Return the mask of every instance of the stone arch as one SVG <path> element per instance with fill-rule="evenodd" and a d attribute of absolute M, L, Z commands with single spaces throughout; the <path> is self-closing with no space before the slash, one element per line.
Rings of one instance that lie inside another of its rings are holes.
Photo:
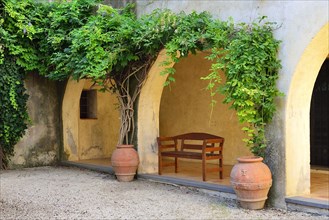
<path fill-rule="evenodd" d="M 195 55 L 192 54 L 184 58 L 177 64 L 172 63 L 176 71 L 175 77 L 176 81 L 170 88 L 162 86 L 168 76 L 161 76 L 160 72 L 165 68 L 159 64 L 167 58 L 164 50 L 161 52 L 152 67 L 140 95 L 138 110 L 138 151 L 140 159 L 139 173 L 157 173 L 158 161 L 156 137 L 160 135 L 171 135 L 189 132 L 206 132 L 225 137 L 226 143 L 224 147 L 231 150 L 224 151 L 224 161 L 225 165 L 235 165 L 236 157 L 251 154 L 241 139 L 246 136 L 242 131 L 242 126 L 238 121 L 235 111 L 229 108 L 229 105 L 220 104 L 225 97 L 222 95 L 215 96 L 218 103 L 213 109 L 213 115 L 210 117 L 212 110 L 210 107 L 211 99 L 209 92 L 204 89 L 207 85 L 207 81 L 201 81 L 200 78 L 208 72 L 211 67 L 211 61 L 204 59 L 208 52 L 199 52 Z M 224 82 L 225 77 L 222 72 L 221 76 Z"/>
<path fill-rule="evenodd" d="M 63 99 L 62 109 L 63 131 L 63 137 L 64 159 L 71 161 L 76 161 L 86 159 L 90 159 L 109 158 L 116 147 L 119 134 L 118 135 L 120 124 L 119 113 L 115 105 L 117 102 L 115 96 L 109 93 L 97 92 L 97 117 L 92 119 L 80 119 L 80 98 L 82 90 L 90 88 L 92 84 L 91 81 L 83 79 L 77 81 L 69 79 L 67 83 Z M 93 89 L 98 89 L 97 87 L 93 87 Z"/>
<path fill-rule="evenodd" d="M 321 67 L 329 52 L 329 23 L 323 26 L 304 51 L 295 69 L 287 97 L 287 101 L 285 119 L 286 123 L 285 128 L 286 174 L 286 196 L 292 195 L 310 193 L 310 108 L 312 93 L 315 81 Z"/>
<path fill-rule="evenodd" d="M 166 66 L 159 65 L 168 58 L 164 49 L 159 54 L 155 62 L 152 66 L 148 74 L 148 77 L 141 91 L 139 99 L 138 108 L 138 130 L 137 134 L 138 144 L 138 152 L 140 160 L 138 171 L 140 173 L 153 173 L 157 172 L 158 161 L 157 152 L 157 148 L 156 137 L 159 136 L 159 114 L 161 98 L 163 90 L 163 86 L 167 78 L 167 75 L 160 75 L 160 72 L 164 70 Z M 166 67 L 171 67 L 175 64 L 173 63 Z"/>

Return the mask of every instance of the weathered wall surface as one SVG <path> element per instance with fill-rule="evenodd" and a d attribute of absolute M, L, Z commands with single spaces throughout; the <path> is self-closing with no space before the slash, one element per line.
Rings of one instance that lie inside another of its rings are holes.
<path fill-rule="evenodd" d="M 32 123 L 29 125 L 25 135 L 24 136 L 15 147 L 15 155 L 11 158 L 10 168 L 21 167 L 27 167 L 45 165 L 50 165 L 56 163 L 58 156 L 61 140 L 59 107 L 60 103 L 59 99 L 60 95 L 58 92 L 58 83 L 48 80 L 36 74 L 29 74 L 25 82 L 25 86 L 29 97 L 27 105 L 28 105 L 28 112 Z"/>
<path fill-rule="evenodd" d="M 91 86 L 91 82 L 87 80 L 78 80 L 80 81 L 69 80 L 66 88 L 62 106 L 63 128 L 63 144 L 65 159 L 72 161 L 76 161 L 86 159 L 109 158 L 116 147 L 119 133 L 120 123 L 119 112 L 116 105 L 117 104 L 117 100 L 115 96 L 108 93 L 97 92 L 97 118 L 93 119 L 80 119 L 80 108 L 79 104 L 81 93 L 83 89 L 89 89 Z M 94 89 L 98 89 L 96 86 Z"/>
<path fill-rule="evenodd" d="M 272 123 L 268 128 L 267 133 L 269 140 L 269 147 L 266 162 L 270 167 L 274 178 L 273 186 L 271 190 L 271 197 L 275 206 L 285 207 L 284 197 L 306 193 L 310 191 L 310 157 L 309 126 L 310 120 L 309 116 L 310 102 L 314 83 L 319 70 L 324 60 L 328 55 L 328 29 L 326 25 L 329 21 L 328 14 L 329 2 L 320 0 L 308 1 L 272 1 L 268 0 L 240 1 L 210 1 L 165 0 L 161 1 L 145 0 L 137 0 L 137 12 L 139 16 L 143 14 L 148 13 L 157 8 L 167 8 L 177 12 L 184 11 L 188 13 L 194 11 L 200 12 L 207 11 L 217 18 L 226 20 L 231 16 L 235 22 L 245 22 L 250 23 L 256 21 L 261 16 L 266 15 L 269 21 L 277 22 L 278 27 L 274 32 L 276 38 L 282 41 L 279 53 L 279 58 L 282 62 L 278 87 L 286 96 L 277 99 L 278 110 Z M 307 49 L 312 41 L 316 41 L 311 49 Z M 307 61 L 302 57 L 307 57 Z M 318 33 L 322 36 L 317 37 Z M 322 47 L 316 46 L 322 44 Z"/>
<path fill-rule="evenodd" d="M 78 136 L 79 134 L 79 142 L 78 151 L 79 159 L 110 158 L 113 152 L 116 148 L 118 140 L 120 127 L 120 118 L 118 106 L 118 101 L 114 94 L 111 94 L 108 92 L 103 93 L 98 91 L 97 94 L 97 119 L 78 119 L 79 127 Z M 92 84 L 90 81 L 86 81 L 83 89 L 89 89 Z M 74 117 L 79 118 L 79 115 Z M 79 99 L 81 97 L 74 97 Z M 96 87 L 95 89 L 100 89 Z"/>

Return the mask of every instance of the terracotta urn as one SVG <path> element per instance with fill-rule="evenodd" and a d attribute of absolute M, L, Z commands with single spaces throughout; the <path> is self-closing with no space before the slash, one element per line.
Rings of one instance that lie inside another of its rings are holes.
<path fill-rule="evenodd" d="M 133 148 L 133 145 L 118 145 L 116 150 L 113 153 L 111 157 L 111 164 L 113 168 L 118 181 L 123 182 L 129 182 L 133 180 L 137 170 L 139 162 L 139 159 L 137 151 Z"/>
<path fill-rule="evenodd" d="M 230 177 L 231 184 L 236 194 L 242 208 L 249 209 L 261 209 L 264 207 L 268 192 L 272 184 L 272 176 L 270 170 L 267 165 L 262 162 L 264 158 L 256 156 L 247 156 L 238 158 L 238 162 L 233 168 L 231 172 Z"/>

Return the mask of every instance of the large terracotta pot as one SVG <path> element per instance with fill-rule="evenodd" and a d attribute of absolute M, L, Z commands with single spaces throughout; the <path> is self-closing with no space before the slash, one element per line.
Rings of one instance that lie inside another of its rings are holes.
<path fill-rule="evenodd" d="M 262 162 L 264 158 L 255 156 L 239 157 L 238 162 L 233 168 L 230 175 L 231 180 L 231 184 L 236 194 L 241 206 L 246 209 L 263 209 L 264 205 L 267 198 L 267 195 L 272 184 L 272 176 L 270 170 L 267 165 Z"/>
<path fill-rule="evenodd" d="M 128 182 L 133 180 L 136 173 L 136 171 L 138 167 L 139 161 L 138 153 L 136 151 L 133 147 L 133 145 L 119 145 L 115 151 L 113 153 L 111 159 L 111 163 L 118 181 L 124 182 Z"/>

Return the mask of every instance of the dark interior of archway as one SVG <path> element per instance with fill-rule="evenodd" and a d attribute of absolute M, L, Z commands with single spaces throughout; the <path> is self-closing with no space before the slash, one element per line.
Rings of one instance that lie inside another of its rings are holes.
<path fill-rule="evenodd" d="M 313 90 L 312 98 L 311 102 L 310 121 L 310 134 L 311 156 L 311 165 L 321 168 L 329 169 L 329 59 L 327 58 L 324 62 L 317 77 Z"/>

